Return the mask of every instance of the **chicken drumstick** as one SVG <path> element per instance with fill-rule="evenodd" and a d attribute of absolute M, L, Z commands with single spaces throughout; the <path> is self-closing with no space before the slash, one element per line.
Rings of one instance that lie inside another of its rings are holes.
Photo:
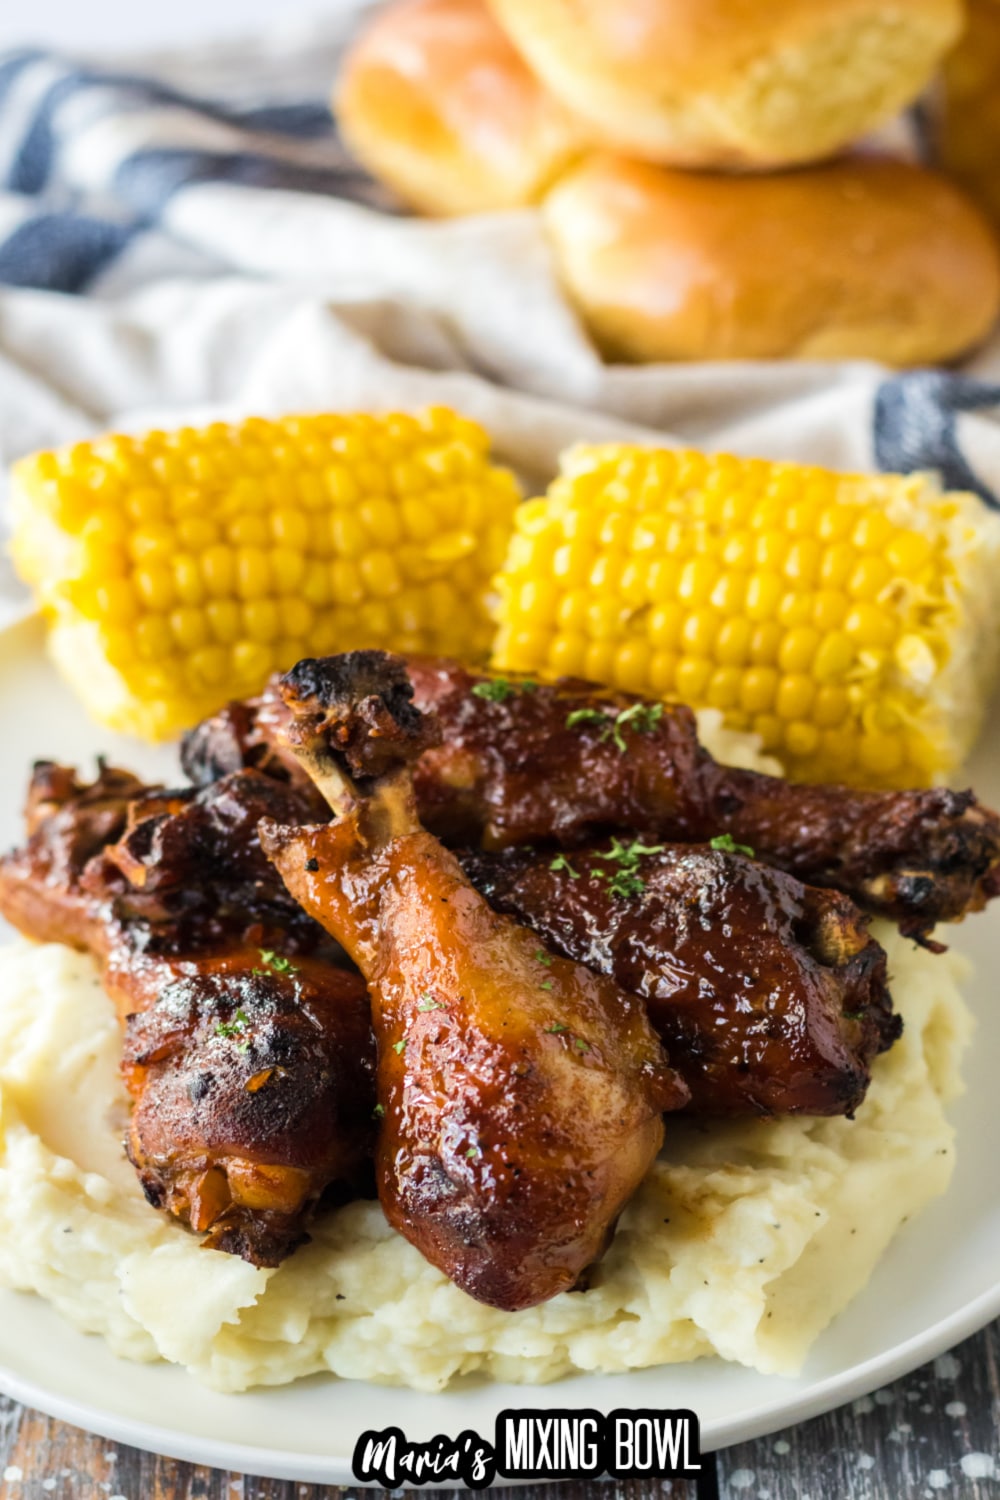
<path fill-rule="evenodd" d="M 254 772 L 239 773 L 196 795 L 147 789 L 126 773 L 103 767 L 95 784 L 82 785 L 69 769 L 44 763 L 36 768 L 29 799 L 27 844 L 0 859 L 0 911 L 28 937 L 93 951 L 124 1028 L 123 1073 L 133 1101 L 126 1146 L 148 1200 L 208 1237 L 204 1243 L 261 1265 L 276 1265 L 304 1238 L 308 1219 L 322 1196 L 368 1189 L 374 1120 L 374 1051 L 367 994 L 361 978 L 338 965 L 339 952 L 276 883 L 255 835 L 264 814 L 286 818 L 303 815 L 297 792 Z"/>
<path fill-rule="evenodd" d="M 378 1052 L 378 1096 L 382 1119 L 375 1160 L 380 1199 L 390 1223 L 471 1296 L 506 1310 L 528 1307 L 571 1288 L 603 1250 L 622 1210 L 663 1142 L 662 1112 L 685 1104 L 688 1091 L 668 1066 L 639 1000 L 573 962 L 547 953 L 533 933 L 496 914 L 470 885 L 456 859 L 418 823 L 409 768 L 437 727 L 415 710 L 403 661 L 381 652 L 359 652 L 300 664 L 282 680 L 282 693 L 293 714 L 287 737 L 293 753 L 338 816 L 335 822 L 304 827 L 263 821 L 260 840 L 294 896 L 347 950 L 368 980 Z"/>

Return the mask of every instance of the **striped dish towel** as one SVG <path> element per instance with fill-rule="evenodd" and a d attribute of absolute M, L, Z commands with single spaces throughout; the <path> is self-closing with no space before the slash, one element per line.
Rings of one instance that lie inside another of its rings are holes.
<path fill-rule="evenodd" d="M 600 361 L 558 288 L 535 214 L 527 211 L 440 223 L 408 219 L 345 153 L 327 102 L 342 52 L 374 0 L 337 0 L 325 22 L 198 50 L 95 63 L 27 49 L 0 56 L 0 465 L 27 451 L 116 426 L 331 407 L 454 404 L 487 423 L 503 456 L 532 478 L 545 479 L 560 448 L 576 438 L 663 438 L 838 467 L 937 468 L 949 485 L 976 489 L 992 504 L 1000 504 L 1000 339 L 961 372 L 922 371 L 893 376 L 871 364 L 752 363 L 613 368 Z M 0 574 L 0 621 L 17 596 L 14 583 Z"/>

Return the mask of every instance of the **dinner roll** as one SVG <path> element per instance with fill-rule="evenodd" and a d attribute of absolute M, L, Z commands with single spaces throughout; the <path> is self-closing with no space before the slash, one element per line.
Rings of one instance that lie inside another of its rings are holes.
<path fill-rule="evenodd" d="M 961 28 L 961 0 L 490 0 L 495 13 L 535 71 L 566 104 L 601 128 L 606 144 L 668 164 L 690 167 L 769 167 L 823 158 L 890 117 L 919 93 Z"/>
<path fill-rule="evenodd" d="M 364 165 L 418 211 L 444 215 L 503 209 L 535 202 L 557 174 L 581 150 L 582 128 L 536 79 L 481 0 L 403 0 L 378 14 L 345 61 L 335 105 L 346 141 Z"/>
<path fill-rule="evenodd" d="M 678 172 L 601 152 L 571 170 L 548 197 L 543 213 L 565 284 L 604 350 L 613 357 L 645 361 L 783 357 L 869 358 L 895 365 L 934 363 L 957 356 L 986 335 L 1000 307 L 1000 264 L 989 228 L 959 190 L 935 173 L 897 161 L 863 156 L 776 175 L 724 177 Z"/>
<path fill-rule="evenodd" d="M 945 63 L 940 102 L 939 127 L 939 159 L 944 168 L 963 185 L 1000 228 L 1000 0 L 969 0 L 967 32 Z"/>

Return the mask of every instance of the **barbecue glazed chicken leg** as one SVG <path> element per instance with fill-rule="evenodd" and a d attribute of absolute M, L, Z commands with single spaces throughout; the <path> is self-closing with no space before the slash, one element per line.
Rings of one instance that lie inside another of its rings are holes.
<path fill-rule="evenodd" d="M 663 1142 L 662 1112 L 685 1104 L 688 1091 L 668 1066 L 639 1000 L 620 991 L 611 980 L 547 952 L 533 933 L 494 913 L 465 877 L 459 864 L 417 821 L 409 766 L 433 737 L 436 726 L 413 708 L 404 663 L 383 652 L 359 652 L 300 664 L 282 680 L 282 693 L 293 714 L 287 737 L 295 756 L 338 816 L 336 822 L 304 827 L 262 822 L 261 841 L 294 896 L 352 956 L 369 984 L 378 1052 L 378 1097 L 383 1116 L 375 1154 L 380 1201 L 391 1224 L 469 1295 L 507 1311 L 529 1307 L 571 1288 L 604 1249 L 616 1221 Z"/>
<path fill-rule="evenodd" d="M 793 877 L 734 852 L 701 845 L 647 845 L 636 839 L 615 839 L 608 845 L 557 857 L 528 850 L 459 853 L 464 871 L 492 905 L 533 929 L 547 948 L 612 977 L 622 989 L 642 997 L 651 1021 L 691 1091 L 690 1112 L 703 1115 L 852 1114 L 862 1102 L 870 1082 L 872 1057 L 889 1047 L 902 1030 L 888 993 L 885 950 L 866 932 L 867 918 L 841 893 L 804 886 Z"/>
<path fill-rule="evenodd" d="M 45 763 L 35 768 L 28 808 L 28 843 L 0 860 L 0 911 L 27 936 L 93 951 L 124 1028 L 123 1074 L 133 1102 L 126 1146 L 148 1200 L 206 1236 L 205 1244 L 262 1265 L 277 1265 L 306 1235 L 307 1220 L 323 1196 L 353 1194 L 368 1187 L 374 1121 L 374 1051 L 366 989 L 358 976 L 337 965 L 343 957 L 277 883 L 255 835 L 259 818 L 302 816 L 295 790 L 253 772 L 239 773 L 202 792 L 161 793 L 104 766 L 95 784 L 83 785 L 69 769 Z"/>
<path fill-rule="evenodd" d="M 452 662 L 424 659 L 410 664 L 417 705 L 438 715 L 444 740 L 422 759 L 415 776 L 419 804 L 429 826 L 494 849 L 551 839 L 569 847 L 619 829 L 656 833 L 656 841 L 705 842 L 724 832 L 760 858 L 809 884 L 838 888 L 864 908 L 898 922 L 903 933 L 922 940 L 937 921 L 957 920 L 1000 893 L 1000 819 L 967 791 L 864 792 L 837 786 L 800 784 L 719 764 L 699 745 L 694 714 L 684 705 L 657 703 L 571 679 L 520 687 L 470 672 Z"/>
<path fill-rule="evenodd" d="M 810 885 L 839 889 L 864 909 L 898 922 L 903 932 L 923 942 L 936 922 L 959 920 L 1000 893 L 1000 819 L 967 791 L 866 792 L 833 785 L 812 786 L 718 764 L 698 743 L 695 715 L 686 706 L 650 701 L 569 678 L 547 684 L 492 677 L 443 658 L 410 658 L 407 665 L 418 709 L 435 715 L 441 728 L 441 742 L 428 748 L 413 770 L 417 804 L 423 824 L 449 845 L 501 849 L 540 842 L 578 848 L 612 832 L 642 833 L 646 842 L 704 843 L 725 832 L 765 861 Z M 258 699 L 234 703 L 192 730 L 181 753 L 186 773 L 200 785 L 247 764 L 301 784 L 303 774 L 280 740 L 289 713 L 274 680 Z"/>

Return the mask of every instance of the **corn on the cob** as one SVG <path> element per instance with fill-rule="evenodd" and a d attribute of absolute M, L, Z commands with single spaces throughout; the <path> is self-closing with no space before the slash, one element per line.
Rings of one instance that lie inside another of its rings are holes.
<path fill-rule="evenodd" d="M 107 438 L 24 459 L 13 470 L 13 558 L 51 620 L 50 645 L 56 660 L 96 718 L 117 729 L 159 739 L 180 730 L 227 699 L 258 690 L 270 672 L 310 655 L 362 646 L 390 646 L 403 650 L 487 652 L 492 634 L 484 593 L 503 557 L 519 492 L 512 474 L 489 464 L 487 436 L 480 427 L 444 408 L 417 416 L 322 415 Z"/>
<path fill-rule="evenodd" d="M 729 728 L 754 731 L 795 778 L 890 786 L 920 785 L 943 777 L 961 761 L 978 726 L 998 643 L 1000 523 L 974 495 L 940 493 L 927 476 L 842 476 L 816 468 L 675 451 L 586 446 L 571 450 L 547 495 L 520 507 L 503 573 L 494 661 L 500 668 L 579 675 L 634 691 L 720 709 Z"/>

